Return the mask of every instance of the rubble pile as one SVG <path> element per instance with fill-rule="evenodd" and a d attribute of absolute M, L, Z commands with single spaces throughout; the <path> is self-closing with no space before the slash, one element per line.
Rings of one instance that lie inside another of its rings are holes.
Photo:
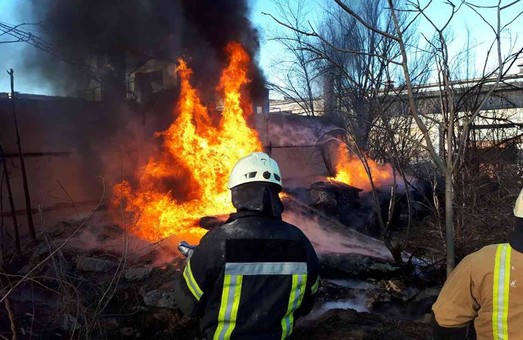
<path fill-rule="evenodd" d="M 94 227 L 86 226 L 86 230 L 75 238 L 68 240 L 69 233 L 80 221 L 70 221 L 57 223 L 41 235 L 44 240 L 36 248 L 29 243 L 22 254 L 6 254 L 1 294 L 8 301 L 9 312 L 3 303 L 0 308 L 0 315 L 6 315 L 10 312 L 14 319 L 0 317 L 0 335 L 11 337 L 13 326 L 20 338 L 58 339 L 63 338 L 115 339 L 156 339 L 169 338 L 192 339 L 198 336 L 197 321 L 184 316 L 178 309 L 173 297 L 173 283 L 185 261 L 161 243 L 143 248 L 143 244 L 113 224 L 101 225 Z M 91 243 L 96 237 L 97 247 L 87 247 L 86 243 Z M 167 254 L 171 255 L 169 262 L 159 262 Z"/>
<path fill-rule="evenodd" d="M 10 338 L 14 328 L 19 338 L 30 337 L 48 339 L 72 338 L 109 339 L 195 339 L 199 337 L 198 320 L 183 315 L 176 306 L 173 295 L 175 278 L 181 274 L 185 259 L 175 250 L 179 240 L 173 237 L 153 244 L 136 238 L 114 223 L 107 211 L 97 211 L 76 236 L 71 233 L 84 222 L 81 218 L 65 220 L 48 227 L 40 233 L 38 245 L 27 243 L 22 254 L 10 253 L 4 254 L 4 272 L 2 276 L 0 315 L 12 315 L 0 318 L 0 335 Z M 404 283 L 410 268 L 395 265 L 383 243 L 348 228 L 337 220 L 320 213 L 313 208 L 287 196 L 284 219 L 301 227 L 314 244 L 321 263 L 321 281 L 316 306 L 310 315 L 296 322 L 297 339 L 336 338 L 367 339 L 389 334 L 387 338 L 424 339 L 428 333 L 427 312 L 439 289 L 427 290 L 423 287 Z M 201 224 L 214 228 L 224 223 L 226 216 L 204 218 Z"/>

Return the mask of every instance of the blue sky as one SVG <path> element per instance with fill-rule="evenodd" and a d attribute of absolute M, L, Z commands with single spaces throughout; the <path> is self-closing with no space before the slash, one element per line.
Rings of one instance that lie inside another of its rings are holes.
<path fill-rule="evenodd" d="M 23 67 L 19 56 L 24 53 L 27 53 L 27 49 L 32 47 L 24 43 L 8 43 L 6 44 L 0 44 L 0 73 L 0 92 L 9 92 L 9 76 L 3 71 L 12 68 L 15 70 L 15 86 L 19 91 L 26 92 L 25 89 L 33 89 L 35 78 L 23 73 Z M 35 19 L 31 17 L 29 1 L 19 0 L 0 0 L 0 22 L 13 25 L 25 22 L 31 22 Z M 0 41 L 7 41 L 12 39 L 5 36 L 0 36 Z M 43 88 L 40 92 L 46 92 Z"/>
<path fill-rule="evenodd" d="M 452 19 L 451 30 L 446 30 L 451 33 L 449 48 L 449 55 L 454 56 L 460 51 L 466 48 L 468 35 L 470 36 L 469 44 L 473 49 L 470 59 L 475 59 L 475 64 L 469 65 L 471 73 L 475 71 L 478 76 L 487 57 L 486 53 L 494 38 L 494 34 L 486 24 L 469 8 L 464 5 Z M 269 17 L 260 12 L 268 12 L 278 17 L 278 12 L 273 0 L 259 0 L 254 3 L 252 17 L 254 23 L 260 30 L 263 42 L 261 52 L 260 64 L 270 79 L 277 82 L 278 72 L 271 72 L 271 65 L 280 65 L 285 53 L 276 42 L 270 41 L 272 31 L 282 29 Z M 501 21 L 506 23 L 515 18 L 517 19 L 511 24 L 511 31 L 502 33 L 503 52 L 507 54 L 509 45 L 513 44 L 512 51 L 523 48 L 523 15 L 517 17 L 517 13 L 523 12 L 523 1 L 505 11 Z M 319 13 L 325 9 L 336 5 L 333 0 L 284 0 L 296 6 L 306 7 L 304 11 L 311 14 L 306 18 L 314 27 Z M 431 20 L 440 28 L 449 18 L 452 11 L 447 0 L 433 0 L 428 9 Z M 418 31 L 424 33 L 428 38 L 434 34 L 434 30 L 425 19 L 419 23 Z M 495 12 L 482 9 L 482 14 L 492 25 L 495 21 Z M 498 0 L 477 0 L 472 2 L 485 6 L 497 5 Z M 492 54 L 489 58 L 489 65 L 495 65 L 496 60 Z M 501 0 L 504 5 L 512 3 L 512 0 Z M 510 72 L 515 74 L 518 68 L 514 65 Z M 456 5 L 460 4 L 461 0 L 451 0 Z M 429 0 L 420 0 L 420 4 L 427 4 Z M 523 64 L 523 58 L 518 62 Z M 345 4 L 351 1 L 346 0 Z"/>
<path fill-rule="evenodd" d="M 15 71 L 16 79 L 16 90 L 20 92 L 49 94 L 49 89 L 46 84 L 39 81 L 33 75 L 24 73 L 25 68 L 19 56 L 25 53 L 43 53 L 35 50 L 35 48 L 24 43 L 0 44 L 0 92 L 9 92 L 9 76 L 3 71 L 12 67 Z M 252 11 L 251 17 L 255 26 L 259 29 L 262 42 L 262 47 L 260 53 L 260 63 L 266 74 L 271 80 L 275 76 L 271 71 L 271 64 L 274 58 L 280 56 L 284 53 L 277 43 L 269 41 L 272 33 L 276 30 L 281 29 L 272 19 L 260 13 L 267 12 L 277 16 L 277 8 L 272 0 L 250 0 Z M 455 48 L 463 47 L 466 27 L 468 27 L 476 44 L 480 46 L 476 51 L 477 60 L 481 60 L 487 35 L 486 26 L 482 24 L 469 11 L 454 20 Z M 32 18 L 29 0 L 0 0 L 0 21 L 11 25 L 26 22 L 36 22 L 39 18 Z M 434 0 L 430 14 L 434 17 L 436 22 L 443 22 L 444 18 L 448 16 L 449 9 L 444 0 Z M 311 13 L 309 18 L 313 23 L 319 12 L 326 6 L 335 5 L 332 0 L 308 0 Z M 512 25 L 519 29 L 511 32 L 511 39 L 517 38 L 520 49 L 523 42 L 523 15 Z M 512 8 L 512 13 L 523 11 L 523 2 Z M 491 4 L 497 2 L 493 0 L 481 0 L 481 4 Z M 35 29 L 29 26 L 23 26 L 23 30 L 30 31 Z M 0 41 L 6 40 L 6 36 L 0 36 Z M 509 40 L 509 36 L 505 34 L 505 41 Z M 456 4 L 460 0 L 454 0 Z M 489 35 L 488 41 L 492 40 Z M 303 0 L 299 3 L 304 4 Z"/>

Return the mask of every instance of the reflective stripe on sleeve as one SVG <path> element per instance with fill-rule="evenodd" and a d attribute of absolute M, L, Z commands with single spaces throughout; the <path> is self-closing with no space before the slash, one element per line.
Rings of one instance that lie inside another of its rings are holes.
<path fill-rule="evenodd" d="M 226 274 L 224 278 L 224 283 L 218 319 L 218 325 L 212 340 L 221 340 L 230 339 L 232 332 L 235 328 L 242 287 L 243 279 L 243 275 L 234 275 Z"/>
<path fill-rule="evenodd" d="M 282 339 L 286 339 L 292 332 L 293 328 L 294 318 L 293 314 L 296 309 L 301 305 L 304 295 L 306 286 L 307 278 L 307 274 L 293 274 L 292 279 L 292 285 L 290 293 L 287 311 L 284 317 L 281 321 L 282 331 Z"/>
<path fill-rule="evenodd" d="M 319 276 L 318 276 L 315 282 L 311 288 L 311 294 L 316 294 L 318 290 L 319 284 Z"/>
<path fill-rule="evenodd" d="M 508 339 L 508 325 L 507 321 L 508 315 L 509 291 L 510 285 L 510 276 L 511 266 L 510 262 L 511 254 L 511 247 L 507 244 L 499 244 L 497 247 L 495 261 L 493 284 L 493 305 L 492 320 L 493 338 L 496 340 Z"/>
<path fill-rule="evenodd" d="M 190 261 L 188 261 L 183 273 L 183 276 L 188 287 L 191 292 L 197 301 L 199 301 L 203 295 L 203 291 L 202 291 L 193 275 L 191 270 Z"/>

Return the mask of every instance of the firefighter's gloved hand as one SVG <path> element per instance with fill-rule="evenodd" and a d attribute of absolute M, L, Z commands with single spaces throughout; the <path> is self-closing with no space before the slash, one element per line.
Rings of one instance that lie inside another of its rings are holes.
<path fill-rule="evenodd" d="M 187 259 L 191 259 L 190 258 L 194 252 L 194 249 L 197 247 L 194 245 L 192 245 L 186 242 L 187 241 L 183 241 L 178 245 L 178 249 L 182 255 L 184 255 Z"/>

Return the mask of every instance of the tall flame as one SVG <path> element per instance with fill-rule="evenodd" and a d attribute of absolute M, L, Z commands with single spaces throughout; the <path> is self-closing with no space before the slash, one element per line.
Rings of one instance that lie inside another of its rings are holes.
<path fill-rule="evenodd" d="M 330 179 L 348 184 L 349 185 L 362 189 L 369 192 L 372 188 L 368 173 L 360 159 L 354 156 L 350 156 L 348 151 L 345 145 L 339 143 L 337 150 L 337 157 L 335 169 L 336 171 L 336 176 Z M 371 175 L 375 187 L 379 187 L 383 185 L 391 184 L 393 177 L 392 167 L 387 163 L 383 165 L 380 165 L 368 158 L 366 159 Z"/>
<path fill-rule="evenodd" d="M 218 123 L 211 119 L 208 108 L 202 104 L 197 91 L 190 83 L 191 70 L 181 58 L 177 70 L 180 77 L 181 92 L 176 108 L 177 118 L 167 130 L 158 134 L 163 137 L 163 148 L 161 154 L 155 157 L 151 157 L 139 176 L 137 188 L 133 189 L 127 180 L 114 186 L 115 203 L 122 203 L 125 211 L 134 214 L 135 221 L 132 231 L 140 237 L 153 241 L 175 234 L 194 234 L 202 236 L 206 231 L 197 227 L 199 219 L 204 216 L 222 214 L 233 210 L 228 189 L 226 185 L 230 171 L 237 160 L 251 152 L 262 149 L 256 131 L 248 127 L 246 120 L 252 113 L 252 107 L 249 99 L 245 97 L 244 86 L 249 83 L 247 74 L 250 58 L 241 45 L 233 42 L 228 44 L 229 64 L 223 71 L 216 90 L 223 99 L 223 109 Z"/>

